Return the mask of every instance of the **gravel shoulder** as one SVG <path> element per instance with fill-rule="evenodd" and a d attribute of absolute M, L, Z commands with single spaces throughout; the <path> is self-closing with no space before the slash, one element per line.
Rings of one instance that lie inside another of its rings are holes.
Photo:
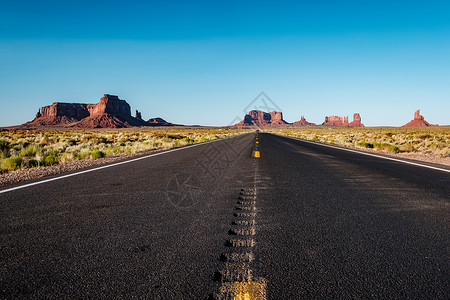
<path fill-rule="evenodd" d="M 50 176 L 84 169 L 88 169 L 92 167 L 104 165 L 116 162 L 160 152 L 165 150 L 159 149 L 161 150 L 154 150 L 142 152 L 134 154 L 126 154 L 96 159 L 80 160 L 64 164 L 60 164 L 53 166 L 44 166 L 35 168 L 19 170 L 0 175 L 0 187 L 6 186 L 12 184 L 18 183 Z"/>

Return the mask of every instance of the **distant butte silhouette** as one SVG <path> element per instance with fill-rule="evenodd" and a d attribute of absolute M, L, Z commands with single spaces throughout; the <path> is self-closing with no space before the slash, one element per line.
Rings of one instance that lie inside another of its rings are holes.
<path fill-rule="evenodd" d="M 436 126 L 440 126 L 436 124 L 431 124 L 426 121 L 422 115 L 420 115 L 420 110 L 416 110 L 414 115 L 414 119 L 401 127 L 425 127 Z"/>
<path fill-rule="evenodd" d="M 361 118 L 359 114 L 360 113 L 354 113 L 353 117 L 353 121 L 349 123 L 348 120 L 348 116 L 344 117 L 334 116 L 326 116 L 325 119 L 324 123 L 322 123 L 322 125 L 327 126 L 338 126 L 359 127 L 364 127 L 364 124 L 361 123 Z"/>
<path fill-rule="evenodd" d="M 281 112 L 273 111 L 269 113 L 257 110 L 253 110 L 245 115 L 243 120 L 232 126 L 239 127 L 250 127 L 254 126 L 261 127 L 299 126 L 317 126 L 313 123 L 307 122 L 303 115 L 300 120 L 293 123 L 289 123 L 284 120 Z M 359 114 L 355 112 L 353 122 L 348 122 L 348 117 L 330 116 L 325 117 L 325 122 L 320 125 L 327 126 L 357 127 L 364 127 L 364 124 L 361 123 L 361 118 Z"/>
<path fill-rule="evenodd" d="M 273 111 L 269 113 L 257 110 L 252 110 L 247 114 L 245 115 L 242 121 L 233 126 L 239 127 L 256 126 L 261 127 L 274 126 L 285 125 L 289 124 L 283 118 L 281 112 Z"/>
<path fill-rule="evenodd" d="M 302 115 L 300 120 L 293 123 L 294 126 L 312 126 L 316 125 L 315 123 L 311 123 L 306 120 L 304 116 L 303 117 Z"/>

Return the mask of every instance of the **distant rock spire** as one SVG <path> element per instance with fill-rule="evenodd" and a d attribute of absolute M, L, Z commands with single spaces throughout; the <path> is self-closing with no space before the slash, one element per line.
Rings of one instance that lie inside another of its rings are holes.
<path fill-rule="evenodd" d="M 136 119 L 142 120 L 141 112 L 139 112 L 136 108 L 135 113 L 135 118 L 138 118 Z"/>

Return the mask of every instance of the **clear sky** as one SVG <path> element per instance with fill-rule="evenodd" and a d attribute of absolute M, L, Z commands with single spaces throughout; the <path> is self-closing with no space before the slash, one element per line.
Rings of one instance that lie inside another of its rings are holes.
<path fill-rule="evenodd" d="M 281 1 L 44 1 L 0 1 L 0 126 L 17 125 L 33 119 L 38 108 L 57 101 L 95 103 L 106 93 L 117 95 L 142 112 L 143 118 L 161 117 L 173 123 L 211 125 L 227 125 L 238 117 L 243 118 L 245 107 L 263 90 L 283 112 L 286 121 L 298 121 L 303 114 L 309 122 L 322 123 L 326 115 L 350 116 L 359 111 L 366 126 L 387 125 L 400 126 L 411 120 L 417 108 L 429 123 L 450 124 L 450 1 L 337 0 Z"/>

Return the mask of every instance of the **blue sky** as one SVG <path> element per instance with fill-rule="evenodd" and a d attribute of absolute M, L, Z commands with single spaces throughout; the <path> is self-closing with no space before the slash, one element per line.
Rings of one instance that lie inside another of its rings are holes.
<path fill-rule="evenodd" d="M 227 125 L 237 117 L 243 118 L 245 107 L 263 90 L 282 110 L 286 121 L 294 122 L 304 115 L 309 122 L 322 123 L 326 115 L 350 116 L 359 111 L 366 126 L 398 126 L 407 123 L 418 108 L 430 123 L 450 124 L 450 1 L 344 1 L 310 1 L 187 1 L 183 3 L 176 1 L 91 1 L 1 1 L 0 6 L 0 126 L 18 125 L 32 119 L 39 108 L 56 101 L 96 103 L 104 93 L 114 94 L 127 101 L 133 109 L 141 110 L 145 119 L 158 116 L 175 123 L 210 125 Z"/>

